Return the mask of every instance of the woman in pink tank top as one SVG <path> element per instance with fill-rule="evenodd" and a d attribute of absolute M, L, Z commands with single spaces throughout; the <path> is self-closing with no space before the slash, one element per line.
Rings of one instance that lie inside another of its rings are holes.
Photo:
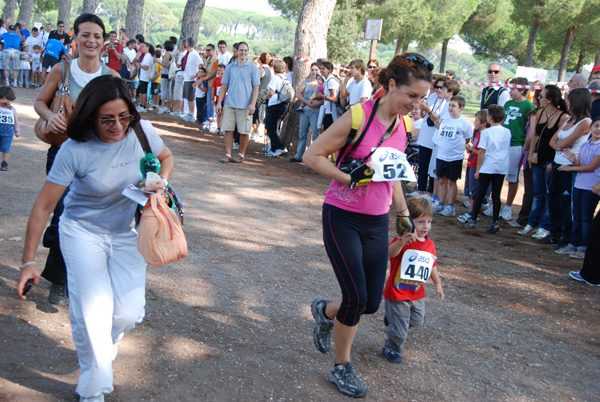
<path fill-rule="evenodd" d="M 419 54 L 409 53 L 394 58 L 387 68 L 381 70 L 379 79 L 387 93 L 376 101 L 371 100 L 362 104 L 363 120 L 350 144 L 346 146 L 352 126 L 352 113 L 346 113 L 333 123 L 313 144 L 304 155 L 303 161 L 317 172 L 333 180 L 324 200 L 322 217 L 324 244 L 341 289 L 342 298 L 332 301 L 317 299 L 312 304 L 312 313 L 316 321 L 313 336 L 316 348 L 323 353 L 329 352 L 333 338 L 336 342 L 336 357 L 329 381 L 337 386 L 342 394 L 354 397 L 364 397 L 368 392 L 356 374 L 350 354 L 361 314 L 374 314 L 380 305 L 387 267 L 389 207 L 393 205 L 401 226 L 415 228 L 410 220 L 400 181 L 393 181 L 400 175 L 399 166 L 389 164 L 383 171 L 393 170 L 390 175 L 385 174 L 373 182 L 373 170 L 381 171 L 384 155 L 403 155 L 407 142 L 407 132 L 402 115 L 407 115 L 413 107 L 418 107 L 431 85 L 433 65 Z M 333 165 L 327 157 L 337 152 L 339 164 Z M 371 158 L 375 149 L 377 157 Z"/>

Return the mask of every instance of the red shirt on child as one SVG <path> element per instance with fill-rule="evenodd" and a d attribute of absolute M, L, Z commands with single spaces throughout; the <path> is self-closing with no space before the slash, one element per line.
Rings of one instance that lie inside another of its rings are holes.
<path fill-rule="evenodd" d="M 469 153 L 469 155 L 467 161 L 467 167 L 469 167 L 476 168 L 477 166 L 478 156 L 474 153 Z M 473 149 L 478 150 L 479 150 L 478 146 L 480 139 L 480 131 L 475 131 L 473 137 L 472 141 L 472 145 Z"/>
<path fill-rule="evenodd" d="M 383 292 L 385 300 L 402 301 L 406 300 L 413 301 L 421 299 L 425 297 L 424 282 L 430 277 L 433 267 L 437 265 L 437 260 L 435 246 L 432 240 L 427 235 L 424 241 L 417 240 L 404 246 L 400 253 L 396 257 L 390 258 L 390 273 Z M 400 241 L 396 236 L 392 242 Z"/>

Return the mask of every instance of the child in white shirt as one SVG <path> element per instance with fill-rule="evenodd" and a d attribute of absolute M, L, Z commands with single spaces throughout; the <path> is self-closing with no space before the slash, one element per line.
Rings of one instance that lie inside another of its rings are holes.
<path fill-rule="evenodd" d="M 35 44 L 33 47 L 34 52 L 31 57 L 32 71 L 32 85 L 35 89 L 41 87 L 41 67 L 42 69 L 41 62 L 41 47 Z"/>
<path fill-rule="evenodd" d="M 19 86 L 23 86 L 23 88 L 28 88 L 30 85 L 29 77 L 31 70 L 31 56 L 29 53 L 29 46 L 26 44 L 24 44 L 20 53 L 20 62 L 19 75 L 18 82 Z"/>
<path fill-rule="evenodd" d="M 442 120 L 439 129 L 434 136 L 434 142 L 437 146 L 436 167 L 436 173 L 438 177 L 438 188 L 439 204 L 435 206 L 433 210 L 443 216 L 455 216 L 454 204 L 457 194 L 457 180 L 461 178 L 462 166 L 462 162 L 464 157 L 465 145 L 472 136 L 472 126 L 461 114 L 466 104 L 465 100 L 462 96 L 454 95 L 448 103 L 448 109 L 449 117 Z M 448 202 L 446 206 L 446 195 L 448 198 Z"/>
<path fill-rule="evenodd" d="M 474 177 L 479 180 L 479 188 L 473 211 L 473 215 L 469 221 L 465 224 L 465 227 L 474 228 L 487 187 L 492 183 L 493 216 L 492 225 L 485 231 L 491 235 L 502 230 L 499 225 L 500 201 L 500 195 L 505 176 L 508 172 L 509 168 L 509 156 L 511 136 L 511 131 L 502 126 L 505 116 L 505 112 L 503 107 L 498 105 L 491 105 L 488 109 L 488 124 L 491 126 L 480 133 L 479 152 L 476 171 Z"/>

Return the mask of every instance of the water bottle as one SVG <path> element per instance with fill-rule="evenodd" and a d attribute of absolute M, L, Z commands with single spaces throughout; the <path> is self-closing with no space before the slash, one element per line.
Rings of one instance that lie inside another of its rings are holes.
<path fill-rule="evenodd" d="M 153 172 L 158 174 L 161 168 L 161 164 L 159 160 L 151 153 L 147 153 L 143 159 L 142 157 L 140 164 L 140 168 L 142 176 L 142 179 L 145 179 L 148 172 Z"/>

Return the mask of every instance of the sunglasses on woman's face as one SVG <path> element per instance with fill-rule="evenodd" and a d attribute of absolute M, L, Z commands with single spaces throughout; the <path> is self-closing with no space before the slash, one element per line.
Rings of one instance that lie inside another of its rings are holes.
<path fill-rule="evenodd" d="M 371 69 L 377 68 L 377 66 L 375 65 L 369 65 L 368 68 Z"/>
<path fill-rule="evenodd" d="M 116 123 L 117 119 L 121 125 L 125 127 L 125 126 L 129 125 L 132 115 L 130 114 L 126 114 L 128 115 L 122 115 L 117 118 L 111 117 L 103 117 L 99 119 L 99 122 L 100 126 L 105 127 L 112 127 Z"/>

